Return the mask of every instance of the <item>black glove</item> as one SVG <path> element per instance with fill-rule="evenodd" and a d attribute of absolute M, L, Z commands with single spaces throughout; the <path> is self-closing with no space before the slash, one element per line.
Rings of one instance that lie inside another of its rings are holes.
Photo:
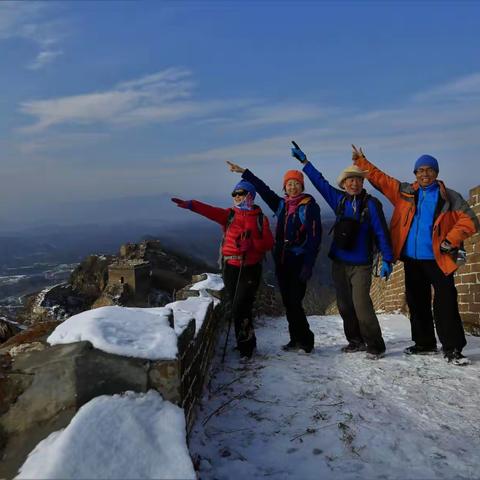
<path fill-rule="evenodd" d="M 440 243 L 440 252 L 445 254 L 450 253 L 454 248 L 451 243 L 447 240 L 446 239 Z"/>

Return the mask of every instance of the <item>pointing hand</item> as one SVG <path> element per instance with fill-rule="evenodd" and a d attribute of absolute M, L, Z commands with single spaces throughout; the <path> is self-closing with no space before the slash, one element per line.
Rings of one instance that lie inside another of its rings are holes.
<path fill-rule="evenodd" d="M 171 198 L 171 201 L 175 203 L 178 207 L 186 209 L 192 209 L 192 201 L 190 200 L 186 201 L 178 198 Z"/>
<path fill-rule="evenodd" d="M 229 161 L 226 161 L 226 162 L 229 166 L 231 172 L 239 173 L 242 174 L 244 173 L 246 169 L 243 168 L 238 165 L 233 163 Z"/>
<path fill-rule="evenodd" d="M 354 164 L 355 164 L 357 160 L 361 157 L 365 157 L 365 155 L 361 148 L 357 149 L 357 147 L 356 146 L 352 144 L 352 160 Z"/>

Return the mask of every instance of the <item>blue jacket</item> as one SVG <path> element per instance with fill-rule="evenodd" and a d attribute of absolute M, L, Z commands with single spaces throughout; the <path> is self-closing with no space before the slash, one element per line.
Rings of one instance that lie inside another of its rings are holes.
<path fill-rule="evenodd" d="M 383 260 L 393 262 L 393 255 L 388 228 L 380 201 L 372 196 L 367 195 L 367 213 L 361 220 L 362 206 L 354 211 L 352 202 L 361 203 L 366 194 L 365 190 L 359 195 L 352 197 L 344 191 L 334 188 L 312 164 L 309 162 L 302 168 L 313 184 L 336 214 L 343 199 L 345 198 L 343 218 L 355 218 L 362 221 L 354 248 L 350 250 L 344 250 L 338 247 L 333 240 L 329 253 L 329 257 L 335 260 L 352 265 L 367 265 L 372 263 L 374 250 L 375 244 L 382 254 Z"/>
<path fill-rule="evenodd" d="M 304 206 L 297 207 L 295 214 L 285 217 L 285 200 L 270 189 L 266 184 L 247 169 L 242 175 L 243 178 L 254 185 L 257 192 L 271 209 L 277 217 L 277 222 L 273 254 L 275 262 L 282 264 L 289 261 L 289 259 L 298 258 L 303 255 L 303 265 L 313 267 L 320 248 L 322 229 L 321 225 L 320 208 L 312 196 L 308 195 L 304 202 Z M 302 212 L 298 211 L 302 208 Z"/>
<path fill-rule="evenodd" d="M 416 204 L 416 211 L 404 246 L 403 255 L 412 258 L 422 260 L 434 260 L 433 244 L 432 239 L 436 208 L 438 203 L 440 188 L 438 182 L 434 183 L 425 188 L 419 188 L 417 192 Z"/>

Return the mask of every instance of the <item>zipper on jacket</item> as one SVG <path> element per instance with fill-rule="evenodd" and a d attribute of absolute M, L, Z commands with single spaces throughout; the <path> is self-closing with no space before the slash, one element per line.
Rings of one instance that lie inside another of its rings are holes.
<path fill-rule="evenodd" d="M 419 200 L 417 208 L 418 218 L 416 227 L 415 238 L 415 258 L 417 258 L 418 244 L 418 236 L 420 220 L 421 212 L 424 200 L 425 200 L 426 191 L 422 189 L 422 197 L 421 201 Z"/>

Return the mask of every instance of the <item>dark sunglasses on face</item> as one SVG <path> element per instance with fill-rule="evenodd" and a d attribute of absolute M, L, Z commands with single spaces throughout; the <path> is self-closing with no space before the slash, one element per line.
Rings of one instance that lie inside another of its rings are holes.
<path fill-rule="evenodd" d="M 237 191 L 233 191 L 231 195 L 233 196 L 231 197 L 242 196 L 246 196 L 248 192 L 244 190 L 235 190 Z"/>

